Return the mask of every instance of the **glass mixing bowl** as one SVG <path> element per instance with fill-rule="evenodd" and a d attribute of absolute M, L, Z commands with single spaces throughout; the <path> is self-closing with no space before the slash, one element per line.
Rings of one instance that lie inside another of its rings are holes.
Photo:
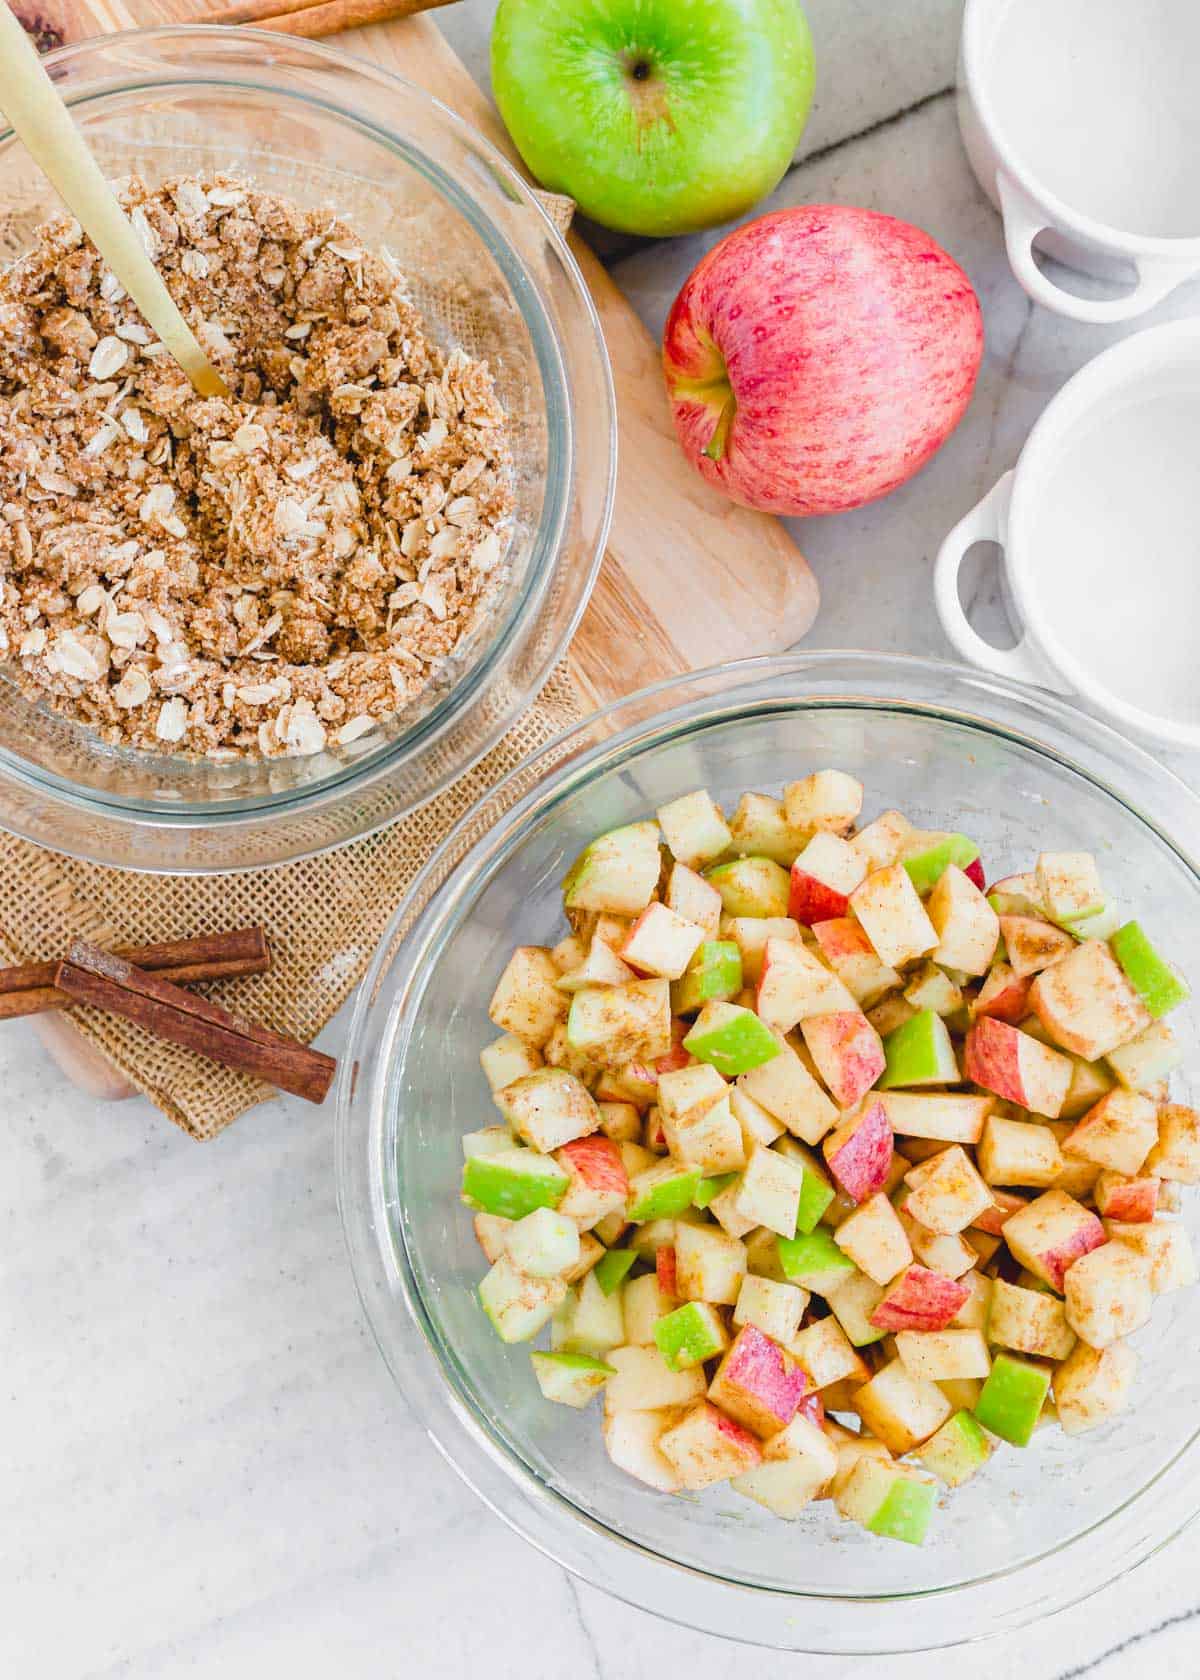
<path fill-rule="evenodd" d="M 839 766 L 864 781 L 870 813 L 895 805 L 923 826 L 961 828 L 979 841 L 991 877 L 1026 867 L 1042 847 L 1094 850 L 1109 889 L 1163 935 L 1185 966 L 1200 955 L 1200 879 L 1186 852 L 1200 840 L 1200 801 L 1150 758 L 1056 699 L 954 666 L 860 654 L 829 653 L 743 662 L 658 685 L 612 707 L 562 737 L 481 802 L 431 862 L 398 912 L 361 992 L 340 1087 L 338 1158 L 340 1204 L 357 1286 L 385 1359 L 433 1441 L 488 1504 L 540 1549 L 596 1586 L 692 1627 L 788 1649 L 869 1654 L 940 1646 L 1011 1628 L 1096 1591 L 1179 1531 L 1199 1504 L 1200 1290 L 1159 1297 L 1152 1325 L 1135 1339 L 1142 1362 L 1133 1409 L 1083 1438 L 1043 1429 L 1027 1451 L 1002 1447 L 979 1477 L 943 1500 L 924 1549 L 878 1540 L 818 1504 L 788 1525 L 721 1485 L 698 1498 L 660 1496 L 614 1469 L 603 1454 L 598 1408 L 580 1413 L 542 1401 L 524 1348 L 498 1342 L 473 1293 L 485 1266 L 459 1195 L 462 1132 L 489 1123 L 493 1111 L 476 1057 L 495 1032 L 485 1017 L 490 990 L 515 944 L 561 938 L 560 877 L 586 841 L 700 785 L 728 803 L 743 789 L 772 790 L 817 766 Z M 1183 1089 L 1199 1065 L 1195 1009 L 1171 1017 L 1185 1049 Z M 1183 1216 L 1196 1229 L 1195 1196 Z"/>
<path fill-rule="evenodd" d="M 444 788 L 493 746 L 528 707 L 567 645 L 595 580 L 610 516 L 615 468 L 615 414 L 609 367 L 596 314 L 574 259 L 526 184 L 476 132 L 417 87 L 330 48 L 257 30 L 170 27 L 93 40 L 52 53 L 45 62 L 109 175 L 138 171 L 151 182 L 192 169 L 226 169 L 308 206 L 332 206 L 351 220 L 368 245 L 394 253 L 437 341 L 488 357 L 513 429 L 516 464 L 510 582 L 480 634 L 460 649 L 419 703 L 351 747 L 302 758 L 214 765 L 106 747 L 85 730 L 26 700 L 11 682 L 0 678 L 0 825 L 60 851 L 133 869 L 200 873 L 277 863 L 339 844 L 397 819 Z M 27 247 L 31 229 L 62 206 L 11 132 L 0 129 L 0 257 L 11 258 Z"/>

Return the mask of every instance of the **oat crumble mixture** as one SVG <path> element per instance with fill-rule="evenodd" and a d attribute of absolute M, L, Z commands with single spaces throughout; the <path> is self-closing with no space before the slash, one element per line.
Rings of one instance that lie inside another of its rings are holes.
<path fill-rule="evenodd" d="M 503 582 L 513 467 L 505 418 L 486 365 L 429 341 L 392 259 L 368 252 L 346 223 L 221 174 L 173 178 L 155 190 L 133 177 L 118 193 L 179 306 L 232 392 L 230 398 L 199 399 L 71 217 L 39 228 L 33 249 L 0 277 L 0 653 L 24 691 L 121 745 L 221 759 L 308 754 L 356 739 L 413 701 L 486 612 Z"/>

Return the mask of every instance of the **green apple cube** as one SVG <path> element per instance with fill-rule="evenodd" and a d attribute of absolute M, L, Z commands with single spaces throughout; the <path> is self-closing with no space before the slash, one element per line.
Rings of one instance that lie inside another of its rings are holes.
<path fill-rule="evenodd" d="M 924 834 L 915 837 L 912 843 L 916 849 L 903 858 L 904 867 L 919 894 L 924 895 L 931 891 L 947 868 L 953 865 L 964 870 L 980 856 L 978 845 L 961 833 L 942 834 Z"/>
<path fill-rule="evenodd" d="M 710 1304 L 692 1301 L 686 1303 L 658 1320 L 653 1328 L 655 1342 L 671 1372 L 691 1369 L 722 1353 L 730 1342 L 721 1315 Z"/>
<path fill-rule="evenodd" d="M 516 1221 L 541 1207 L 555 1208 L 566 1193 L 570 1180 L 566 1171 L 551 1158 L 529 1149 L 510 1148 L 505 1152 L 471 1156 L 463 1165 L 462 1200 L 481 1211 Z"/>
<path fill-rule="evenodd" d="M 790 873 L 773 860 L 762 857 L 745 857 L 711 868 L 705 872 L 705 877 L 720 894 L 725 914 L 734 917 L 786 918 L 788 914 L 790 887 Z"/>
<path fill-rule="evenodd" d="M 974 1416 L 969 1411 L 959 1411 L 944 1423 L 930 1439 L 916 1449 L 916 1456 L 949 1487 L 957 1487 L 972 1477 L 986 1462 L 992 1450 L 991 1443 Z"/>
<path fill-rule="evenodd" d="M 876 1084 L 879 1090 L 939 1085 L 956 1082 L 961 1078 L 949 1032 L 944 1021 L 930 1008 L 919 1012 L 884 1038 L 883 1045 L 886 1061 L 885 1072 Z"/>
<path fill-rule="evenodd" d="M 1139 923 L 1131 920 L 1111 935 L 1110 946 L 1128 980 L 1138 994 L 1151 1017 L 1157 1020 L 1190 998 L 1190 988 L 1169 962 L 1161 956 Z"/>
<path fill-rule="evenodd" d="M 800 1234 L 793 1238 L 777 1238 L 779 1260 L 787 1281 L 798 1284 L 816 1294 L 827 1297 L 854 1274 L 856 1266 L 836 1245 L 832 1233 L 824 1229 L 815 1229 L 810 1233 Z"/>
<path fill-rule="evenodd" d="M 478 1285 L 478 1295 L 485 1312 L 502 1341 L 511 1343 L 533 1339 L 568 1297 L 568 1286 L 557 1278 L 535 1278 L 520 1272 L 505 1255 L 500 1257 Z"/>
<path fill-rule="evenodd" d="M 835 1193 L 833 1187 L 825 1177 L 807 1165 L 802 1165 L 803 1179 L 796 1228 L 797 1235 L 807 1235 L 814 1232 L 821 1218 L 833 1200 Z"/>
<path fill-rule="evenodd" d="M 530 1357 L 536 1379 L 544 1399 L 582 1409 L 602 1387 L 609 1377 L 615 1374 L 615 1367 L 603 1361 L 584 1354 L 556 1352 L 533 1352 Z"/>
<path fill-rule="evenodd" d="M 736 1171 L 703 1179 L 700 1183 L 692 1204 L 698 1209 L 703 1210 L 709 1207 L 716 1197 L 736 1181 L 739 1175 Z"/>
<path fill-rule="evenodd" d="M 707 1003 L 683 1042 L 684 1048 L 698 1060 L 708 1063 L 724 1076 L 734 1078 L 772 1060 L 780 1054 L 780 1046 L 769 1028 L 752 1010 L 725 1002 Z"/>
<path fill-rule="evenodd" d="M 667 1159 L 633 1176 L 630 1187 L 630 1203 L 627 1216 L 631 1223 L 644 1223 L 651 1220 L 676 1218 L 692 1206 L 703 1177 L 699 1169 L 687 1167 L 672 1159 Z"/>
<path fill-rule="evenodd" d="M 594 1358 L 602 1358 L 615 1347 L 623 1345 L 626 1339 L 622 1290 L 606 1296 L 593 1272 L 585 1276 L 578 1288 L 567 1291 L 556 1310 L 551 1325 L 551 1346 L 553 1351 L 584 1354 Z"/>
<path fill-rule="evenodd" d="M 974 1408 L 975 1418 L 985 1429 L 1014 1445 L 1024 1447 L 1032 1438 L 1050 1385 L 1051 1373 L 1049 1368 L 1001 1351 L 996 1357 Z"/>
<path fill-rule="evenodd" d="M 837 1508 L 842 1515 L 859 1523 L 871 1533 L 915 1545 L 923 1543 L 937 1499 L 937 1485 L 908 1466 L 872 1457 L 859 1457 L 849 1478 L 836 1497 Z"/>
<path fill-rule="evenodd" d="M 710 1001 L 729 1001 L 741 991 L 743 982 L 741 952 L 736 943 L 722 940 L 702 942 L 683 977 L 671 985 L 672 1010 L 677 1015 L 691 1014 Z"/>
<path fill-rule="evenodd" d="M 612 1295 L 622 1284 L 638 1257 L 637 1253 L 631 1249 L 612 1249 L 605 1253 L 592 1269 L 598 1285 L 605 1297 Z"/>
<path fill-rule="evenodd" d="M 614 830 L 601 836 L 584 849 L 562 882 L 565 909 L 624 915 L 637 915 L 650 902 L 658 883 L 661 867 L 660 832 L 656 822 L 642 822 Z"/>

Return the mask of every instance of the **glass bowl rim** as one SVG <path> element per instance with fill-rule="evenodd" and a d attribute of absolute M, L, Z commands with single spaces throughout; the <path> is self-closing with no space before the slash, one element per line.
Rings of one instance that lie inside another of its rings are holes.
<path fill-rule="evenodd" d="M 311 843 L 287 838 L 288 827 L 386 786 L 389 777 L 431 755 L 456 728 L 466 725 L 514 644 L 528 636 L 560 567 L 579 468 L 579 450 L 562 339 L 528 263 L 472 189 L 426 157 L 423 172 L 464 216 L 478 239 L 516 287 L 513 298 L 527 326 L 544 382 L 553 373 L 548 407 L 559 410 L 568 435 L 551 449 L 551 489 L 532 540 L 529 573 L 493 634 L 484 636 L 472 660 L 401 737 L 344 763 L 313 786 L 235 798 L 211 811 L 194 802 L 142 801 L 84 786 L 0 747 L 0 792 L 5 781 L 57 810 L 77 812 L 114 835 L 87 848 L 30 820 L 25 804 L 5 822 L 16 834 L 72 855 L 138 872 L 164 870 L 162 862 L 142 863 L 116 854 L 117 836 L 138 833 L 193 836 L 265 831 L 280 836 L 269 857 L 251 864 L 194 862 L 165 866 L 166 873 L 210 873 L 296 861 L 377 832 L 442 793 L 494 749 L 534 701 L 570 645 L 599 576 L 614 510 L 617 472 L 617 420 L 614 378 L 597 309 L 571 248 L 522 174 L 480 130 L 420 84 L 324 41 L 282 36 L 260 28 L 184 22 L 131 28 L 62 45 L 44 56 L 48 65 L 82 68 L 125 45 L 201 42 L 244 64 L 246 47 L 262 47 L 266 71 L 274 54 L 322 63 L 362 82 L 402 91 L 407 100 L 433 114 L 452 138 L 479 154 L 506 195 L 532 215 L 540 236 L 549 238 L 570 284 L 570 300 L 600 378 L 604 411 L 599 428 L 607 443 L 600 516 L 559 632 L 537 661 L 535 677 L 480 734 L 467 757 L 432 776 L 427 787 L 333 840 Z M 112 75 L 100 63 L 97 87 L 83 86 L 78 95 L 85 102 L 180 86 L 269 92 L 360 129 L 393 153 L 420 152 L 392 127 L 336 98 L 256 80 L 249 72 L 172 64 Z M 12 130 L 0 117 L 0 144 L 12 138 Z M 142 753 L 139 765 L 152 769 L 155 755 Z M 79 103 L 68 86 L 68 103 Z"/>
<path fill-rule="evenodd" d="M 1200 1468 L 1200 1427 L 1155 1476 L 1090 1526 L 1007 1568 L 933 1587 L 883 1594 L 830 1595 L 752 1583 L 679 1561 L 593 1517 L 545 1481 L 495 1434 L 454 1381 L 399 1234 L 393 1243 L 375 1152 L 395 1072 L 394 1056 L 416 971 L 479 884 L 517 843 L 533 815 L 560 799 L 573 776 L 613 769 L 642 748 L 662 745 L 677 724 L 690 733 L 731 718 L 691 715 L 671 706 L 668 697 L 710 682 L 723 685 L 705 704 L 738 703 L 739 692 L 775 675 L 824 682 L 850 667 L 865 681 L 895 682 L 896 694 L 864 694 L 853 686 L 790 693 L 783 699 L 744 692 L 739 715 L 791 706 L 806 710 L 835 707 L 902 712 L 970 726 L 1028 749 L 1085 780 L 1122 806 L 1176 854 L 1200 889 L 1200 865 L 1149 813 L 1072 754 L 1013 724 L 1036 718 L 1086 754 L 1124 761 L 1170 807 L 1173 824 L 1185 812 L 1200 835 L 1200 800 L 1174 773 L 1107 726 L 1050 694 L 947 661 L 855 650 L 821 650 L 739 660 L 664 679 L 611 703 L 564 730 L 476 802 L 415 879 L 385 933 L 356 1000 L 338 1083 L 336 1137 L 338 1202 L 355 1288 L 384 1361 L 429 1439 L 466 1484 L 509 1526 L 559 1566 L 628 1603 L 680 1624 L 744 1642 L 817 1654 L 884 1655 L 963 1644 L 1022 1627 L 1095 1594 L 1169 1542 L 1200 1514 L 1194 1476 L 1178 1475 L 1162 1500 L 1164 1518 L 1142 1531 L 1147 1512 L 1138 1508 L 1185 1459 L 1194 1473 Z M 1094 1577 L 1057 1582 L 1056 1595 L 1035 1596 L 1032 1582 L 1049 1564 L 1091 1552 Z M 642 730 L 636 722 L 568 758 L 563 751 L 618 713 L 659 702 Z M 494 804 L 501 807 L 487 832 L 464 850 L 422 904 L 423 895 L 478 814 Z M 956 702 L 966 692 L 1009 709 L 1005 720 L 958 708 L 948 698 L 914 698 L 914 690 L 950 687 Z M 946 1625 L 912 1643 L 912 1607 L 929 1600 Z M 505 793 L 542 763 L 551 766 L 505 809 Z M 826 1619 L 820 1630 L 805 1622 L 799 1644 L 793 1625 L 800 1606 Z M 377 996 L 394 969 L 403 976 L 382 1015 Z M 383 1057 L 363 1081 L 363 1052 Z M 750 1607 L 764 1626 L 746 1625 Z M 864 1617 L 877 1631 L 864 1641 Z M 415 914 L 402 942 L 397 931 Z"/>

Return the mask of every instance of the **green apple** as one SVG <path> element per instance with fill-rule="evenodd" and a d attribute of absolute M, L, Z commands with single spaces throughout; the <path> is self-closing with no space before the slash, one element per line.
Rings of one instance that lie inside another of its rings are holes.
<path fill-rule="evenodd" d="M 1190 995 L 1190 988 L 1173 967 L 1158 951 L 1138 922 L 1130 921 L 1112 933 L 1110 946 L 1127 978 L 1152 1018 L 1158 1019 L 1187 1000 Z"/>
<path fill-rule="evenodd" d="M 464 1164 L 462 1187 L 463 1201 L 487 1213 L 518 1221 L 541 1207 L 555 1208 L 566 1193 L 570 1176 L 554 1160 L 533 1150 L 514 1148 L 502 1152 L 472 1156 Z"/>
<path fill-rule="evenodd" d="M 686 1167 L 673 1159 L 668 1159 L 634 1176 L 630 1186 L 630 1203 L 627 1215 L 630 1222 L 643 1223 L 653 1220 L 676 1218 L 692 1205 L 702 1179 L 699 1169 Z"/>
<path fill-rule="evenodd" d="M 565 909 L 636 916 L 649 902 L 657 885 L 661 868 L 660 833 L 656 822 L 643 822 L 610 831 L 589 844 L 576 860 L 562 882 Z"/>
<path fill-rule="evenodd" d="M 808 116 L 815 81 L 811 36 L 798 0 L 500 0 L 491 47 L 493 91 L 503 119 L 527 167 L 543 186 L 573 197 L 588 217 L 620 231 L 659 238 L 695 231 L 739 217 L 776 187 L 790 164 Z"/>
<path fill-rule="evenodd" d="M 957 1487 L 974 1475 L 988 1459 L 992 1450 L 991 1444 L 973 1415 L 967 1411 L 959 1411 L 949 1419 L 922 1445 L 916 1449 L 916 1456 L 948 1486 Z"/>
<path fill-rule="evenodd" d="M 700 1302 L 688 1302 L 658 1320 L 652 1329 L 656 1344 L 670 1370 L 677 1371 L 691 1369 L 724 1352 L 729 1344 L 729 1337 L 721 1316 L 713 1306 Z"/>
<path fill-rule="evenodd" d="M 960 1075 L 952 1042 L 944 1021 L 931 1009 L 921 1011 L 884 1038 L 883 1043 L 886 1061 L 885 1072 L 878 1082 L 878 1089 L 883 1090 L 899 1087 L 915 1087 L 953 1083 L 959 1080 Z"/>
<path fill-rule="evenodd" d="M 592 1272 L 586 1275 L 577 1289 L 568 1289 L 554 1314 L 551 1326 L 551 1347 L 553 1351 L 582 1354 L 595 1358 L 602 1358 L 625 1341 L 625 1334 L 622 1292 L 606 1295 Z"/>
<path fill-rule="evenodd" d="M 741 952 L 733 941 L 706 941 L 701 944 L 683 976 L 671 986 L 672 1011 L 677 1015 L 691 1014 L 712 1000 L 727 1001 L 737 996 L 743 985 Z"/>
<path fill-rule="evenodd" d="M 705 872 L 705 877 L 720 893 L 724 914 L 735 917 L 787 918 L 790 893 L 790 874 L 781 866 L 769 858 L 750 856 L 714 866 Z"/>
<path fill-rule="evenodd" d="M 592 1270 L 598 1285 L 605 1297 L 611 1296 L 622 1283 L 638 1257 L 635 1251 L 628 1249 L 613 1249 L 602 1255 Z"/>
<path fill-rule="evenodd" d="M 593 1396 L 616 1371 L 612 1365 L 584 1354 L 556 1352 L 533 1352 L 530 1357 L 539 1388 L 546 1399 L 578 1408 L 586 1406 Z"/>
<path fill-rule="evenodd" d="M 806 1235 L 814 1231 L 820 1220 L 834 1198 L 835 1191 L 826 1173 L 811 1150 L 797 1140 L 786 1136 L 776 1146 L 778 1152 L 784 1155 L 802 1170 L 803 1177 L 795 1235 Z"/>
<path fill-rule="evenodd" d="M 772 1060 L 780 1054 L 780 1045 L 769 1028 L 752 1010 L 725 1002 L 716 1001 L 706 1005 L 683 1041 L 684 1048 L 699 1061 L 708 1063 L 727 1078 L 734 1078 Z"/>
<path fill-rule="evenodd" d="M 952 865 L 964 870 L 979 857 L 979 847 L 962 833 L 950 833 L 936 834 L 926 833 L 914 837 L 903 855 L 904 867 L 917 891 L 923 896 L 932 890 L 947 867 Z"/>
<path fill-rule="evenodd" d="M 800 1234 L 793 1238 L 777 1238 L 778 1258 L 787 1281 L 798 1284 L 814 1293 L 827 1297 L 854 1274 L 856 1266 L 837 1246 L 830 1231 L 817 1229 L 809 1233 Z"/>
<path fill-rule="evenodd" d="M 975 1420 L 987 1430 L 1014 1445 L 1024 1447 L 1029 1443 L 1037 1424 L 1050 1385 L 1051 1373 L 1049 1368 L 1001 1351 L 997 1354 L 974 1409 Z"/>
<path fill-rule="evenodd" d="M 740 1176 L 736 1171 L 703 1179 L 698 1188 L 692 1204 L 698 1209 L 703 1210 L 708 1208 L 714 1199 Z"/>
<path fill-rule="evenodd" d="M 835 1502 L 841 1515 L 860 1524 L 874 1534 L 918 1545 L 923 1543 L 937 1499 L 936 1484 L 906 1465 L 864 1456 L 859 1458 L 851 1474 L 836 1496 Z"/>

